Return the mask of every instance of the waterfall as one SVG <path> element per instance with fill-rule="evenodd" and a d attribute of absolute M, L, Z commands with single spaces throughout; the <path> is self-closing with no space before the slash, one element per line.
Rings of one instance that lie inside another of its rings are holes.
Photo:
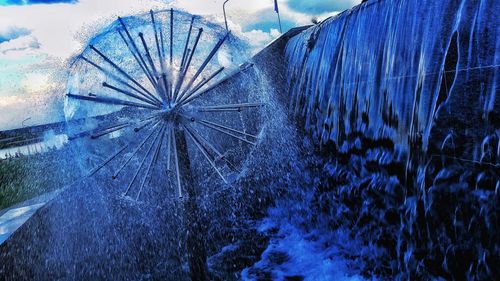
<path fill-rule="evenodd" d="M 406 149 L 413 143 L 421 143 L 422 151 L 427 151 L 434 141 L 440 144 L 447 136 L 442 132 L 436 140 L 431 140 L 432 130 L 438 122 L 442 131 L 451 131 L 470 140 L 470 146 L 478 146 L 474 142 L 480 142 L 498 117 L 499 109 L 496 97 L 499 82 L 500 48 L 499 10 L 500 2 L 491 0 L 445 0 L 441 1 L 423 0 L 387 0 L 383 1 L 369 1 L 353 9 L 328 19 L 291 39 L 286 48 L 289 71 L 289 83 L 293 110 L 305 118 L 306 127 L 321 144 L 331 140 L 339 146 L 352 133 L 361 132 L 367 137 L 378 139 L 387 138 Z M 479 157 L 470 152 L 468 157 Z"/>
<path fill-rule="evenodd" d="M 500 184 L 499 101 L 496 97 L 500 78 L 500 0 L 371 0 L 320 23 L 293 37 L 286 46 L 290 110 L 303 124 L 314 142 L 321 148 L 322 170 L 315 175 L 319 178 L 304 190 L 308 195 L 296 202 L 304 202 L 304 217 L 311 218 L 305 228 L 323 237 L 348 229 L 350 241 L 361 241 L 357 247 L 342 242 L 339 247 L 348 253 L 360 253 L 355 262 L 366 275 L 403 280 L 441 278 L 459 280 L 488 280 L 500 274 L 495 266 L 499 259 L 498 248 L 500 244 L 497 225 Z M 334 235 L 328 241 L 343 241 L 342 235 Z"/>

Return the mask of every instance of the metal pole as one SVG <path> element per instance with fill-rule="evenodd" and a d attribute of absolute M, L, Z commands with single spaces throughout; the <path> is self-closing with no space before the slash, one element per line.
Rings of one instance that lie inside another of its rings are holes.
<path fill-rule="evenodd" d="M 191 79 L 185 88 L 186 89 L 182 92 L 181 97 L 182 98 L 186 92 L 190 90 L 191 87 L 200 74 L 201 74 L 213 57 L 217 52 L 228 37 L 230 33 L 226 33 L 226 35 L 221 39 L 219 41 L 216 45 L 212 50 L 205 60 Z"/>
<path fill-rule="evenodd" d="M 145 175 L 143 179 L 136 197 L 136 200 L 138 200 L 143 190 L 148 178 L 149 177 L 152 170 L 153 166 L 157 160 L 159 155 L 166 129 L 164 125 L 161 130 L 161 135 L 159 140 L 157 144 L 156 145 L 155 151 L 146 171 Z"/>
<path fill-rule="evenodd" d="M 162 126 L 156 135 L 153 141 L 150 145 L 143 158 L 133 177 L 126 190 L 123 194 L 123 196 L 127 196 L 130 191 L 140 172 L 145 163 L 146 159 L 148 158 L 153 148 L 157 142 L 161 135 L 163 130 L 164 126 Z M 144 176 L 147 177 L 147 174 Z"/>
<path fill-rule="evenodd" d="M 229 32 L 227 20 L 226 11 L 225 7 L 226 3 L 230 1 L 231 0 L 226 0 L 223 4 L 223 12 L 225 21 L 225 25 L 227 32 Z"/>
<path fill-rule="evenodd" d="M 139 151 L 145 144 L 153 135 L 156 130 L 154 129 L 152 129 L 149 135 L 139 144 L 128 158 L 129 159 L 125 160 L 119 169 L 113 174 L 112 178 L 115 179 L 119 176 L 118 175 L 127 165 Z M 159 123 L 158 121 L 154 126 Z"/>
<path fill-rule="evenodd" d="M 277 0 L 274 0 L 274 9 L 278 16 L 279 25 L 280 29 L 280 33 L 282 33 L 282 29 L 280 15 L 279 11 L 278 2 Z"/>
<path fill-rule="evenodd" d="M 101 131 L 96 132 L 89 137 L 92 139 L 96 139 L 102 136 L 113 133 L 113 132 L 124 129 L 125 128 L 130 126 L 129 122 L 121 125 L 105 129 Z"/>
<path fill-rule="evenodd" d="M 118 17 L 118 19 L 123 28 L 126 33 L 126 34 L 132 45 L 132 46 L 141 62 L 137 61 L 140 65 L 142 63 L 145 68 L 143 69 L 147 72 L 146 74 L 150 80 L 154 87 L 156 82 L 155 80 L 154 82 L 154 77 L 152 77 L 151 73 L 150 73 L 146 63 L 139 50 L 135 42 L 131 36 L 126 25 L 121 17 Z M 126 43 L 131 53 L 134 53 L 130 48 L 127 43 Z M 121 36 L 121 32 L 119 32 L 120 34 Z"/>
<path fill-rule="evenodd" d="M 228 104 L 222 105 L 208 106 L 204 106 L 196 108 L 198 112 L 210 112 L 215 111 L 213 112 L 220 111 L 241 111 L 246 108 L 252 108 L 261 107 L 265 105 L 264 103 L 242 103 L 240 104 Z"/>
<path fill-rule="evenodd" d="M 129 106 L 134 107 L 150 109 L 155 110 L 159 109 L 159 107 L 127 101 L 114 98 L 104 97 L 81 96 L 79 96 L 81 95 L 66 94 L 67 97 L 76 99 L 89 101 L 106 104 L 117 105 Z"/>
<path fill-rule="evenodd" d="M 159 77 L 158 72 L 152 59 L 151 52 L 150 54 L 149 48 L 144 38 L 144 36 L 142 32 L 139 32 L 138 34 L 139 38 L 140 36 L 141 42 L 146 53 L 146 57 L 153 71 L 153 75 L 158 81 Z"/>
<path fill-rule="evenodd" d="M 215 170 L 217 173 L 226 184 L 228 183 L 227 181 L 215 163 L 215 160 L 211 158 L 210 154 L 197 137 L 186 127 L 185 126 L 185 130 L 191 138 L 197 147 L 202 153 L 206 159 Z"/>
<path fill-rule="evenodd" d="M 186 140 L 186 132 L 180 128 L 176 128 L 174 134 L 174 143 L 175 143 L 178 156 L 178 165 L 182 178 L 182 182 L 188 195 L 185 202 L 185 211 L 187 234 L 187 254 L 191 280 L 203 281 L 208 280 L 207 255 L 205 245 L 206 229 L 203 217 L 198 207 L 196 200 L 198 197 L 198 193 L 194 184 L 194 180 L 191 172 Z"/>
<path fill-rule="evenodd" d="M 108 77 L 111 78 L 117 82 L 133 90 L 146 98 L 150 98 L 149 97 L 146 93 L 142 92 L 138 89 L 128 83 L 124 80 L 118 77 L 92 61 L 82 55 L 82 56 L 79 57 L 84 61 L 93 66 L 97 69 L 99 70 Z M 159 106 L 162 103 L 158 103 Z"/>
<path fill-rule="evenodd" d="M 214 73 L 209 77 L 207 78 L 203 78 L 195 87 L 186 94 L 187 91 L 185 90 L 183 94 L 178 98 L 178 104 L 183 104 L 184 101 L 196 94 L 196 92 L 222 72 L 224 69 L 224 67 L 222 67 Z"/>
<path fill-rule="evenodd" d="M 196 16 L 192 16 L 190 26 L 189 28 L 187 37 L 184 49 L 183 54 L 181 61 L 181 72 L 185 63 L 186 55 L 187 57 L 188 48 L 192 31 L 195 17 Z"/>
<path fill-rule="evenodd" d="M 191 95 L 191 97 L 187 98 L 182 102 L 178 104 L 182 106 L 185 105 L 189 103 L 193 100 L 211 91 L 216 88 L 223 83 L 227 81 L 236 75 L 243 72 L 247 70 L 251 67 L 253 67 L 253 64 L 247 63 L 243 65 L 239 69 L 233 72 L 233 73 L 226 76 L 222 79 L 218 81 L 204 90 L 195 94 Z"/>
<path fill-rule="evenodd" d="M 173 63 L 173 32 L 174 16 L 174 12 L 172 8 L 170 11 L 170 63 L 171 67 Z"/>
<path fill-rule="evenodd" d="M 210 125 L 221 128 L 222 129 L 246 136 L 254 139 L 257 139 L 258 137 L 254 135 L 228 127 L 223 125 L 217 124 L 217 123 L 201 119 L 195 121 L 204 124 Z"/>
<path fill-rule="evenodd" d="M 200 28 L 198 32 L 198 34 L 195 40 L 194 45 L 185 66 L 181 71 L 177 80 L 173 98 L 174 101 L 177 100 L 180 89 L 181 88 L 184 81 L 185 76 L 192 60 L 193 56 L 198 44 L 204 28 Z"/>
<path fill-rule="evenodd" d="M 25 124 L 24 123 L 32 118 L 30 117 L 27 118 L 22 121 L 22 127 L 25 127 Z"/>
<path fill-rule="evenodd" d="M 279 22 L 280 33 L 283 33 L 282 28 L 282 26 L 279 12 L 277 13 Z"/>
<path fill-rule="evenodd" d="M 128 146 L 129 145 L 125 145 L 107 159 L 102 163 L 95 168 L 90 171 L 87 175 L 87 177 L 89 177 L 93 175 L 114 159 L 125 150 Z"/>
<path fill-rule="evenodd" d="M 157 29 L 156 27 L 156 23 L 153 10 L 150 10 L 150 14 L 154 31 L 156 44 L 158 55 L 158 59 L 160 60 L 160 64 L 161 66 L 163 62 L 162 51 L 160 45 L 161 35 L 159 40 Z M 163 67 L 161 67 L 161 71 L 163 71 Z M 161 32 L 161 27 L 160 30 Z"/>
<path fill-rule="evenodd" d="M 242 137 L 236 135 L 230 132 L 224 130 L 216 126 L 212 125 L 209 123 L 202 122 L 196 121 L 200 124 L 204 126 L 208 127 L 224 134 L 247 143 L 251 145 L 255 145 L 255 143 L 248 140 Z"/>
<path fill-rule="evenodd" d="M 171 161 L 171 156 L 172 138 L 172 127 L 170 126 L 168 127 L 167 138 L 167 171 L 170 171 Z M 180 196 L 182 196 L 182 190 L 179 195 Z"/>
<path fill-rule="evenodd" d="M 153 86 L 155 86 L 156 82 L 155 82 L 153 77 L 147 68 L 147 65 L 145 66 L 144 67 L 139 58 L 128 42 L 125 38 L 125 37 L 119 29 L 118 32 L 123 41 L 127 47 L 130 53 L 132 54 L 136 61 L 140 66 L 143 71 L 143 72 L 147 77 Z M 138 55 L 142 58 L 141 54 L 139 53 Z"/>
<path fill-rule="evenodd" d="M 128 79 L 149 95 L 152 99 L 156 100 L 160 105 L 162 101 L 159 100 L 151 93 L 139 83 L 124 70 L 109 58 L 104 54 L 98 50 L 95 46 L 91 45 L 89 45 L 91 49 L 95 52 L 109 64 L 125 77 Z"/>
<path fill-rule="evenodd" d="M 153 101 L 149 99 L 141 97 L 130 92 L 114 86 L 109 84 L 105 82 L 103 82 L 102 85 L 103 87 L 111 89 L 117 92 L 121 93 L 125 95 L 142 101 L 152 105 L 154 106 L 158 106 L 156 103 L 156 101 Z"/>

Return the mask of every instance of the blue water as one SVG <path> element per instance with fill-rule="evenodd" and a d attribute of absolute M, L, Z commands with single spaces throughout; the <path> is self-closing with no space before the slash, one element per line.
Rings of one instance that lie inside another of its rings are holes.
<path fill-rule="evenodd" d="M 311 176 L 317 178 L 307 187 L 292 191 L 305 193 L 303 199 L 293 199 L 277 213 L 286 213 L 302 205 L 301 218 L 309 218 L 310 222 L 299 222 L 295 219 L 285 219 L 270 211 L 269 220 L 280 223 L 292 221 L 293 226 L 317 233 L 319 240 L 329 237 L 334 241 L 343 241 L 343 237 L 332 233 L 347 231 L 352 241 L 339 247 L 348 250 L 343 255 L 356 262 L 366 276 L 382 276 L 401 279 L 421 279 L 441 277 L 447 279 L 489 279 L 499 274 L 497 268 L 499 243 L 497 221 L 500 183 L 499 101 L 497 97 L 500 77 L 500 1 L 487 0 L 388 0 L 370 1 L 312 27 L 291 39 L 286 48 L 289 91 L 291 103 L 290 112 L 301 120 L 324 156 L 320 173 L 302 170 L 304 177 Z M 315 250 L 323 254 L 336 248 L 324 245 Z M 283 237 L 280 243 L 292 239 L 292 235 Z"/>
<path fill-rule="evenodd" d="M 286 49 L 294 112 L 305 117 L 306 126 L 321 143 L 331 140 L 340 146 L 350 133 L 361 132 L 371 138 L 388 138 L 407 150 L 411 142 L 421 141 L 423 150 L 428 149 L 435 120 L 440 117 L 440 110 L 452 110 L 459 122 L 467 123 L 467 118 L 475 117 L 490 125 L 492 112 L 498 117 L 498 97 L 500 53 L 499 1 L 489 0 L 476 1 L 388 0 L 384 1 L 370 1 L 354 9 L 327 20 L 292 39 Z M 475 112 L 466 113 L 462 111 L 468 105 L 473 105 Z M 476 132 L 462 132 L 472 137 Z M 484 136 L 475 136 L 480 143 Z M 464 126 L 453 129 L 464 131 Z M 478 160 L 481 155 L 472 155 Z M 445 136 L 435 142 L 444 140 Z"/>

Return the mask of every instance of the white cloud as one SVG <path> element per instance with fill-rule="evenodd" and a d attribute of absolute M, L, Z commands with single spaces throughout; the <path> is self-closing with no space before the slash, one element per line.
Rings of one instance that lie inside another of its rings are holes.
<path fill-rule="evenodd" d="M 21 57 L 26 55 L 32 52 L 40 47 L 40 45 L 36 37 L 29 35 L 30 36 L 25 36 L 18 38 L 10 40 L 0 44 L 0 53 L 4 58 L 8 58 L 12 59 Z"/>
<path fill-rule="evenodd" d="M 0 98 L 3 116 L 0 117 L 0 124 L 8 118 L 12 124 L 12 116 L 6 117 L 12 110 L 8 110 L 5 101 L 7 96 L 8 104 L 16 103 L 15 109 L 27 107 L 27 101 L 37 100 L 39 104 L 44 105 L 43 97 L 48 100 L 61 99 L 66 77 L 65 72 L 68 60 L 80 52 L 92 36 L 120 16 L 135 14 L 148 11 L 166 8 L 171 6 L 207 17 L 211 21 L 224 25 L 222 9 L 223 0 L 81 0 L 75 4 L 62 4 L 19 6 L 0 6 L 0 37 L 4 38 L 0 44 Z M 235 35 L 249 42 L 256 52 L 281 34 L 272 22 L 277 20 L 272 0 L 254 0 L 250 1 L 232 0 L 226 5 L 229 27 Z M 282 20 L 297 26 L 310 24 L 312 16 L 287 7 L 290 0 L 279 0 Z M 248 28 L 254 24 L 265 21 L 270 22 L 269 28 L 265 31 L 258 28 Z M 321 20 L 336 12 L 315 16 Z M 220 60 L 228 59 L 221 56 Z M 36 58 L 31 61 L 26 58 Z M 36 100 L 31 96 L 36 94 Z M 23 62 L 16 65 L 16 61 Z"/>
<path fill-rule="evenodd" d="M 28 35 L 31 33 L 28 29 L 24 28 L 20 28 L 16 26 L 0 26 L 0 43 L 2 43 L 14 39 L 18 38 L 22 36 Z"/>
<path fill-rule="evenodd" d="M 132 11 L 142 11 L 163 6 L 160 2 L 148 0 L 82 0 L 76 4 L 58 4 L 42 5 L 20 6 L 8 6 L 0 7 L 0 26 L 18 26 L 32 31 L 32 35 L 37 39 L 40 44 L 40 48 L 39 52 L 63 60 L 68 58 L 82 48 L 85 39 L 95 30 L 109 23 L 120 15 L 128 14 Z"/>
<path fill-rule="evenodd" d="M 50 79 L 50 75 L 46 73 L 29 73 L 23 81 L 22 86 L 28 94 L 38 93 L 42 93 L 47 91 L 51 89 L 50 88 L 55 86 L 53 82 Z"/>

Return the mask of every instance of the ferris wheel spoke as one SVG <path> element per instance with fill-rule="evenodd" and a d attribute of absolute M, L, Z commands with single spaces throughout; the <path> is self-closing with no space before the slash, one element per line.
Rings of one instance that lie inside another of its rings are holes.
<path fill-rule="evenodd" d="M 165 51 L 164 40 L 164 36 L 163 31 L 161 23 L 158 29 L 159 29 L 160 40 L 161 50 L 162 58 L 161 56 L 162 62 L 163 65 L 165 62 L 165 58 L 166 56 Z"/>
<path fill-rule="evenodd" d="M 126 128 L 130 126 L 131 124 L 128 122 L 119 125 L 104 129 L 100 131 L 98 131 L 94 133 L 89 137 L 92 139 L 96 139 L 101 137 Z"/>
<path fill-rule="evenodd" d="M 82 55 L 81 54 L 80 58 L 97 69 L 99 70 L 108 77 L 125 86 L 130 88 L 139 94 L 145 97 L 148 97 L 148 95 L 140 90 L 131 85 L 122 79 L 113 74 L 109 71 L 98 65 L 92 61 Z"/>
<path fill-rule="evenodd" d="M 165 132 L 165 126 L 162 126 L 159 139 L 154 150 L 154 153 L 149 164 L 144 177 L 142 181 L 138 192 L 136 197 L 136 201 L 138 200 L 146 183 L 148 178 L 151 178 L 151 173 L 153 165 L 155 164 L 158 158 L 163 140 Z"/>
<path fill-rule="evenodd" d="M 155 131 L 155 127 L 159 122 L 158 120 L 153 126 L 153 128 L 148 136 L 140 142 L 132 153 L 120 166 L 115 172 L 112 177 L 114 179 L 116 179 L 121 171 L 125 168 L 128 164 L 140 150 L 145 144 L 153 135 Z"/>
<path fill-rule="evenodd" d="M 221 128 L 218 126 L 213 125 L 210 123 L 205 122 L 207 121 L 200 121 L 198 120 L 194 122 L 196 122 L 204 126 L 212 129 L 229 136 L 242 141 L 249 144 L 254 145 L 255 145 L 255 143 L 233 133 L 229 130 L 225 130 Z M 230 129 L 236 131 L 240 134 L 246 134 L 243 132 L 237 131 L 238 130 Z"/>
<path fill-rule="evenodd" d="M 248 137 L 255 139 L 259 138 L 258 137 L 254 135 L 241 131 L 213 122 L 206 120 L 200 119 L 196 121 L 203 123 L 202 124 L 214 126 L 228 131 L 242 135 Z"/>
<path fill-rule="evenodd" d="M 151 124 L 152 123 L 156 121 L 158 121 L 159 117 L 157 116 L 153 116 L 144 120 L 140 121 L 134 129 L 134 133 L 135 131 L 136 133 L 140 131 Z"/>
<path fill-rule="evenodd" d="M 132 77 L 125 71 L 119 66 L 96 48 L 92 45 L 90 45 L 90 48 L 102 58 L 115 69 L 121 74 L 146 93 L 150 97 L 160 103 L 162 103 L 158 99 Z"/>
<path fill-rule="evenodd" d="M 220 158 L 224 157 L 223 156 L 223 154 L 217 149 L 205 138 L 199 134 L 199 132 L 193 128 L 193 127 L 188 124 L 184 124 L 185 128 L 194 136 L 198 139 L 200 143 L 202 143 L 204 147 L 208 147 L 209 148 Z"/>
<path fill-rule="evenodd" d="M 157 102 L 147 98 L 136 95 L 130 92 L 109 84 L 105 82 L 103 82 L 102 85 L 103 87 L 111 89 L 117 92 L 121 93 L 125 95 L 139 100 L 147 103 L 153 106 L 158 106 Z"/>
<path fill-rule="evenodd" d="M 203 32 L 203 28 L 200 28 L 199 30 L 196 38 L 191 52 L 188 57 L 184 67 L 182 68 L 181 68 L 180 72 L 175 89 L 174 94 L 174 100 L 177 100 L 179 92 L 181 88 L 185 78 L 185 76 L 188 70 L 200 39 Z"/>
<path fill-rule="evenodd" d="M 205 60 L 192 77 L 186 86 L 182 94 L 183 95 L 187 92 L 189 91 L 193 84 L 208 64 L 212 59 L 213 57 L 218 51 L 223 44 L 227 39 L 229 35 L 229 33 L 225 33 L 227 34 L 221 39 L 218 42 L 206 58 Z"/>
<path fill-rule="evenodd" d="M 168 100 L 168 99 L 166 95 L 167 91 L 166 86 L 166 77 L 164 74 L 162 75 L 159 74 L 155 66 L 148 47 L 146 41 L 145 41 L 143 33 L 139 33 L 139 36 L 146 52 L 146 56 L 153 70 L 156 81 L 157 81 L 161 83 L 155 83 L 154 87 L 155 87 L 156 91 L 160 97 L 163 101 L 165 104 Z M 160 80 L 160 75 L 162 79 L 163 80 Z M 163 81 L 163 85 L 161 82 L 160 81 Z M 160 60 L 160 65 L 161 63 L 161 58 Z"/>
<path fill-rule="evenodd" d="M 139 55 L 140 57 L 140 53 L 137 55 L 135 51 L 132 48 L 127 40 L 123 34 L 119 29 L 118 32 L 120 36 L 137 63 L 140 67 L 150 82 L 154 87 L 155 83 L 154 79 L 147 66 L 148 65 L 143 65 L 141 61 L 138 56 Z"/>
<path fill-rule="evenodd" d="M 246 63 L 242 65 L 241 64 L 240 68 L 229 75 L 226 76 L 212 85 L 208 87 L 202 91 L 197 93 L 193 93 L 190 97 L 185 99 L 180 105 L 182 106 L 188 104 L 194 100 L 210 92 L 216 88 L 236 75 L 241 73 L 247 70 L 252 67 L 254 65 L 250 63 Z"/>
<path fill-rule="evenodd" d="M 171 7 L 170 12 L 170 48 L 170 64 L 172 67 L 173 63 L 173 34 L 174 16 L 174 11 Z"/>
<path fill-rule="evenodd" d="M 81 100 L 90 101 L 92 102 L 113 105 L 129 106 L 132 107 L 150 109 L 156 110 L 159 108 L 156 106 L 154 106 L 127 101 L 114 98 L 106 97 L 100 97 L 95 95 L 89 92 L 89 96 L 76 95 L 72 94 L 67 94 L 66 96 L 70 98 Z"/>
<path fill-rule="evenodd" d="M 128 123 L 118 123 L 120 124 L 116 124 L 109 126 L 108 126 L 102 129 L 98 128 L 99 129 L 94 129 L 83 131 L 68 137 L 68 141 L 72 141 L 76 139 L 85 137 L 90 136 L 99 132 L 100 132 L 116 128 L 116 127 L 120 127 Z"/>
<path fill-rule="evenodd" d="M 183 55 L 181 61 L 181 68 L 180 66 L 181 72 L 182 72 L 188 53 L 188 48 L 190 40 L 194 22 L 195 18 L 194 14 L 191 19 L 190 26 L 187 35 L 187 37 L 185 45 L 183 52 Z"/>
<path fill-rule="evenodd" d="M 153 30 L 154 30 L 156 47 L 157 49 L 158 57 L 162 71 L 164 70 L 163 63 L 163 59 L 162 50 L 160 46 L 160 40 L 162 40 L 162 36 L 160 33 L 160 37 L 159 39 L 156 22 L 153 10 L 150 10 L 150 13 Z M 160 30 L 161 32 L 161 27 Z"/>
<path fill-rule="evenodd" d="M 222 67 L 216 71 L 211 75 L 207 78 L 201 81 L 192 89 L 188 94 L 184 94 L 179 98 L 179 102 L 178 103 L 182 105 L 183 103 L 194 95 L 195 95 L 197 91 L 207 84 L 216 77 L 220 74 L 222 73 L 222 71 L 226 68 Z"/>
<path fill-rule="evenodd" d="M 226 156 L 222 153 L 212 144 L 204 137 L 194 128 L 188 124 L 185 124 L 186 128 L 196 137 L 198 138 L 198 139 L 204 146 L 209 148 L 217 155 L 218 159 L 221 159 L 225 161 L 229 168 L 235 171 L 237 170 L 235 166 L 228 160 Z"/>
<path fill-rule="evenodd" d="M 198 149 L 199 149 L 210 164 L 212 167 L 217 173 L 226 184 L 227 182 L 227 181 L 223 175 L 216 165 L 214 160 L 210 157 L 209 153 L 206 149 L 200 142 L 187 127 L 188 126 L 184 126 L 185 130 L 187 133 L 191 138 L 195 144 Z"/>
<path fill-rule="evenodd" d="M 161 126 L 163 127 L 159 129 L 157 133 L 152 143 L 151 143 L 142 160 L 127 188 L 123 194 L 125 196 L 127 196 L 131 189 L 139 174 L 143 167 L 146 160 L 150 155 L 151 152 L 161 133 L 163 129 L 164 125 Z"/>
<path fill-rule="evenodd" d="M 260 107 L 265 106 L 265 103 L 242 103 L 240 104 L 228 104 L 222 105 L 206 106 L 198 107 L 194 108 L 199 112 L 215 112 L 234 111 L 238 111 L 238 112 L 244 109 L 252 108 L 256 108 Z"/>
<path fill-rule="evenodd" d="M 149 50 L 149 47 L 146 42 L 144 38 L 144 35 L 141 31 L 138 35 L 142 44 L 143 47 L 146 53 L 146 57 L 148 62 L 150 66 L 153 71 L 153 75 L 155 79 L 155 81 L 158 81 L 159 79 L 159 75 L 155 65 L 152 58 L 151 54 Z M 155 89 L 158 87 L 157 83 L 155 83 Z"/>
<path fill-rule="evenodd" d="M 85 176 L 87 177 L 91 177 L 112 161 L 128 147 L 128 145 L 126 145 L 124 146 L 114 153 L 103 162 L 96 167 L 89 171 L 89 173 Z"/>
<path fill-rule="evenodd" d="M 136 59 L 138 64 L 143 66 L 143 70 L 148 77 L 150 78 L 150 82 L 151 82 L 153 86 L 155 85 L 154 78 L 147 65 L 143 57 L 129 31 L 122 18 L 118 16 L 118 19 L 127 36 L 131 44 L 134 51 L 132 51 L 130 47 L 129 48 L 129 49 L 132 54 L 136 53 L 138 57 L 139 60 Z"/>

